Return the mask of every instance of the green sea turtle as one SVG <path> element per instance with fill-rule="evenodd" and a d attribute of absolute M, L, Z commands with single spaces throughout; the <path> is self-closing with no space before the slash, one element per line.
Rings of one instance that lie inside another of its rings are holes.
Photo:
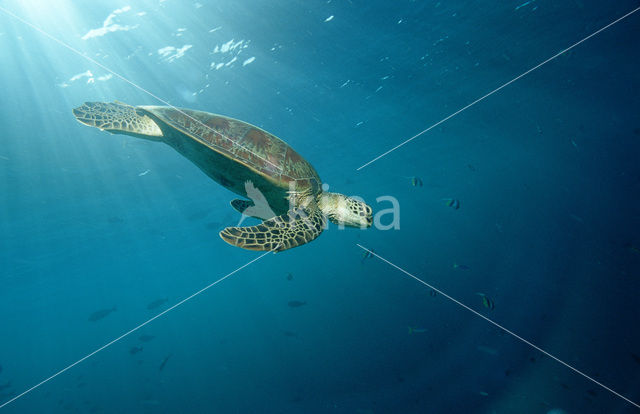
<path fill-rule="evenodd" d="M 195 110 L 161 106 L 132 106 L 116 101 L 112 103 L 87 102 L 72 111 L 81 123 L 114 133 L 123 134 L 166 143 L 199 167 L 205 174 L 226 188 L 253 201 L 239 199 L 231 201 L 231 205 L 241 213 L 263 219 L 263 223 L 249 227 L 226 227 L 219 235 L 228 243 L 245 249 L 282 251 L 307 243 L 319 236 L 325 227 L 327 218 L 336 224 L 364 228 L 372 225 L 372 209 L 363 202 L 341 194 L 323 191 L 321 181 L 315 169 L 286 143 L 262 129 L 239 120 Z"/>

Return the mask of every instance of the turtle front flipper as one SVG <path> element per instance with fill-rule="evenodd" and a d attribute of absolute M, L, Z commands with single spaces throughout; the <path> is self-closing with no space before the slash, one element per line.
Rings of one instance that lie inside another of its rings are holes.
<path fill-rule="evenodd" d="M 233 208 L 240 213 L 244 214 L 244 213 L 246 209 L 254 206 L 255 204 L 251 201 L 239 199 L 235 199 L 230 202 L 230 203 Z"/>
<path fill-rule="evenodd" d="M 269 219 L 258 225 L 249 227 L 227 227 L 220 232 L 221 238 L 229 244 L 249 250 L 268 251 L 281 251 L 305 244 L 317 238 L 324 229 L 326 220 L 323 214 L 317 209 L 310 210 L 290 211 L 286 214 Z"/>
<path fill-rule="evenodd" d="M 86 102 L 77 108 L 73 109 L 73 113 L 77 120 L 86 125 L 91 126 L 114 133 L 125 134 L 148 139 L 152 137 L 162 137 L 163 133 L 157 123 L 142 110 L 126 104 L 118 102 L 107 103 L 97 102 Z"/>

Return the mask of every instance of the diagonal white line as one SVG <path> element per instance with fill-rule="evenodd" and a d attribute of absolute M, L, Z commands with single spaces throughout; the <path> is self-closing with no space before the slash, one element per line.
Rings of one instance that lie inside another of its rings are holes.
<path fill-rule="evenodd" d="M 434 128 L 443 123 L 490 96 L 523 77 L 570 50 L 603 31 L 638 11 L 640 7 L 639 7 L 601 28 L 593 33 L 554 55 L 523 73 L 490 92 L 472 102 L 427 128 L 401 143 L 390 149 L 356 169 L 358 171 L 396 150 Z"/>
<path fill-rule="evenodd" d="M 194 122 L 229 141 L 234 145 L 252 154 L 258 158 L 273 166 L 278 172 L 282 173 L 282 168 L 274 164 L 262 156 L 239 144 L 227 136 L 219 132 L 214 130 L 197 119 L 193 117 L 154 94 L 116 72 L 92 58 L 86 55 L 64 42 L 31 23 L 25 20 L 8 10 L 0 6 L 0 11 L 1 11 L 28 26 L 32 28 L 64 47 L 94 64 L 114 75 L 120 79 L 166 105 L 177 111 Z"/>
<path fill-rule="evenodd" d="M 6 406 L 51 380 L 70 369 L 86 360 L 101 351 L 112 345 L 167 313 L 200 294 L 251 264 L 259 260 L 272 251 L 268 251 L 229 273 L 223 277 L 210 284 L 167 309 L 128 331 L 104 345 L 71 364 L 16 396 L 5 402 L 0 405 L 0 409 Z"/>
<path fill-rule="evenodd" d="M 424 281 L 398 266 L 369 249 L 364 247 L 360 244 L 356 244 L 357 246 L 391 266 L 424 285 L 432 289 L 453 302 L 469 311 L 519 340 L 558 362 L 577 373 L 603 388 L 638 408 L 640 408 L 640 405 L 636 403 L 601 383 L 565 362 L 518 335 L 459 301 Z"/>

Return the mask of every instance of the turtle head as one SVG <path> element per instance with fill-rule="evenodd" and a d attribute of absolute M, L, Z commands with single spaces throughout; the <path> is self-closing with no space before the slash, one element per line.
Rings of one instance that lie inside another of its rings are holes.
<path fill-rule="evenodd" d="M 318 205 L 321 210 L 333 223 L 345 226 L 366 228 L 372 226 L 372 209 L 367 204 L 360 200 L 337 193 L 323 192 L 320 196 Z"/>

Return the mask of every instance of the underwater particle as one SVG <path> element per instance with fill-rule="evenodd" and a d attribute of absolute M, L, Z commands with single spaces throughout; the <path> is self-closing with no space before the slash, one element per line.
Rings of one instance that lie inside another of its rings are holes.
<path fill-rule="evenodd" d="M 417 187 L 423 187 L 423 183 L 422 179 L 416 176 L 414 176 L 410 178 L 410 182 L 412 186 Z"/>
<path fill-rule="evenodd" d="M 243 61 L 242 66 L 245 66 L 251 63 L 256 59 L 254 55 L 253 57 L 251 57 Z"/>
<path fill-rule="evenodd" d="M 477 170 L 477 168 L 473 165 L 471 164 L 467 164 L 468 169 L 474 172 L 478 171 Z"/>
<path fill-rule="evenodd" d="M 287 280 L 290 281 L 294 279 L 292 278 L 294 278 L 292 273 L 288 273 L 286 277 Z"/>
<path fill-rule="evenodd" d="M 589 396 L 595 397 L 597 394 L 595 390 L 593 389 L 589 389 L 588 391 L 587 389 L 587 394 L 591 395 Z"/>
<path fill-rule="evenodd" d="M 482 300 L 482 305 L 486 308 L 490 310 L 493 310 L 495 307 L 494 301 L 483 293 L 478 292 L 477 295 L 481 296 Z"/>
<path fill-rule="evenodd" d="M 134 346 L 130 348 L 129 353 L 132 355 L 134 355 L 142 351 L 143 349 L 143 347 L 138 346 Z"/>
<path fill-rule="evenodd" d="M 152 310 L 157 308 L 168 302 L 168 298 L 159 298 L 161 299 L 157 299 L 148 304 L 147 307 L 148 310 Z"/>
<path fill-rule="evenodd" d="M 445 198 L 441 200 L 444 201 L 446 206 L 450 207 L 456 210 L 458 210 L 460 207 L 460 201 L 457 199 L 449 198 Z"/>
<path fill-rule="evenodd" d="M 83 40 L 87 40 L 91 38 L 103 36 L 108 33 L 119 31 L 126 31 L 135 29 L 140 25 L 123 25 L 116 22 L 120 14 L 127 12 L 131 10 L 131 6 L 125 6 L 111 12 L 104 21 L 102 27 L 97 28 L 89 30 L 82 38 Z"/>
<path fill-rule="evenodd" d="M 292 337 L 293 338 L 298 336 L 298 334 L 297 333 L 292 331 L 291 331 L 286 330 L 282 331 L 284 336 L 288 337 Z"/>
<path fill-rule="evenodd" d="M 144 176 L 146 175 L 151 171 L 148 169 L 138 174 L 138 176 Z"/>
<path fill-rule="evenodd" d="M 523 7 L 528 5 L 532 2 L 531 1 L 527 1 L 523 3 L 516 7 L 515 10 L 518 10 Z"/>
<path fill-rule="evenodd" d="M 489 394 L 487 392 L 483 391 L 479 391 L 478 394 L 485 397 L 489 396 Z"/>
<path fill-rule="evenodd" d="M 159 371 L 162 371 L 165 367 L 168 361 L 172 356 L 172 354 L 168 354 L 163 360 L 159 367 Z"/>
<path fill-rule="evenodd" d="M 569 216 L 569 217 L 575 221 L 580 223 L 583 224 L 584 222 L 583 218 L 580 217 L 574 214 L 570 213 Z"/>
<path fill-rule="evenodd" d="M 288 302 L 288 306 L 292 308 L 296 308 L 301 307 L 307 304 L 307 302 L 305 301 L 292 300 Z"/>
<path fill-rule="evenodd" d="M 332 15 L 328 17 L 324 20 L 324 22 L 328 22 L 334 19 L 334 15 Z"/>
<path fill-rule="evenodd" d="M 428 331 L 424 328 L 413 327 L 409 326 L 408 329 L 408 334 L 419 333 L 425 333 Z"/>
<path fill-rule="evenodd" d="M 89 316 L 88 321 L 94 322 L 100 320 L 104 318 L 113 312 L 117 310 L 115 306 L 113 308 L 107 309 L 102 309 L 94 312 Z"/>
<path fill-rule="evenodd" d="M 640 356 L 637 355 L 633 353 L 632 352 L 631 356 L 636 363 L 639 364 L 640 364 Z"/>
<path fill-rule="evenodd" d="M 138 339 L 142 342 L 149 342 L 155 338 L 155 336 L 146 334 L 142 334 Z"/>
<path fill-rule="evenodd" d="M 204 211 L 195 212 L 189 215 L 187 218 L 190 221 L 195 221 L 200 220 L 206 218 L 209 212 L 208 210 L 204 210 Z"/>
<path fill-rule="evenodd" d="M 467 265 L 455 263 L 453 265 L 453 269 L 466 270 L 470 270 L 470 267 Z"/>

